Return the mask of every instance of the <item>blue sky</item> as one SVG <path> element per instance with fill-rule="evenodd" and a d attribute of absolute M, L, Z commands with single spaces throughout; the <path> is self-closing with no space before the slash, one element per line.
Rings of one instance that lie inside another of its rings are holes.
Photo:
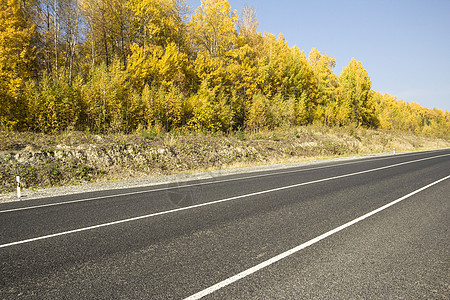
<path fill-rule="evenodd" d="M 271 1 L 267 0 L 229 0 L 231 7 L 239 13 L 244 5 L 255 7 L 259 24 L 258 31 L 284 35 L 290 46 L 297 46 L 308 54 L 313 47 L 336 59 L 335 73 L 339 74 L 352 58 L 362 62 L 371 77 L 373 89 L 382 93 L 388 93 L 408 102 L 414 101 L 425 107 L 450 110 L 450 0 L 329 0 L 288 1 L 284 0 Z M 187 4 L 194 8 L 200 5 L 200 0 L 186 0 Z"/>

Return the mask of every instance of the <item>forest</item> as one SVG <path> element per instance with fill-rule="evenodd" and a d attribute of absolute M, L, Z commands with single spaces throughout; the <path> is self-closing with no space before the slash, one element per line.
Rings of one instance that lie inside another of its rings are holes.
<path fill-rule="evenodd" d="M 335 59 L 314 48 L 307 54 L 297 47 L 290 47 L 283 36 L 258 32 L 258 22 L 255 9 L 245 6 L 239 13 L 231 8 L 227 0 L 203 0 L 198 8 L 189 8 L 183 0 L 0 0 L 0 130 L 6 131 L 58 133 L 65 131 L 81 131 L 93 133 L 132 133 L 142 130 L 155 130 L 159 132 L 178 130 L 214 132 L 230 132 L 240 130 L 274 129 L 279 127 L 318 124 L 326 126 L 358 126 L 446 137 L 450 130 L 450 113 L 439 109 L 428 109 L 414 102 L 408 103 L 388 94 L 382 94 L 373 90 L 370 76 L 361 62 L 352 59 L 338 76 L 334 73 Z"/>

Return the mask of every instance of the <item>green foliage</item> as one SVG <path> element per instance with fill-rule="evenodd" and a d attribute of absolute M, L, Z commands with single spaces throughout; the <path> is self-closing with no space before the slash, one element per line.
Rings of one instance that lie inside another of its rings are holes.
<path fill-rule="evenodd" d="M 246 139 L 245 134 L 241 129 L 240 127 L 236 130 L 235 134 L 235 138 L 241 141 L 244 141 Z"/>
<path fill-rule="evenodd" d="M 138 129 L 140 136 L 146 139 L 152 140 L 153 139 L 157 136 L 159 135 L 158 130 L 157 130 L 154 128 L 150 129 Z"/>

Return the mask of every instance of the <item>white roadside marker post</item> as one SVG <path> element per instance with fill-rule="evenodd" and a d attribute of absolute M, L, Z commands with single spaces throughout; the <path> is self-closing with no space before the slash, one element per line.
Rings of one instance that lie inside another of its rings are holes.
<path fill-rule="evenodd" d="M 393 154 L 395 154 L 395 148 L 393 148 Z"/>
<path fill-rule="evenodd" d="M 17 188 L 17 197 L 20 198 L 21 198 L 21 194 L 20 181 L 20 177 L 18 176 L 16 176 Z"/>

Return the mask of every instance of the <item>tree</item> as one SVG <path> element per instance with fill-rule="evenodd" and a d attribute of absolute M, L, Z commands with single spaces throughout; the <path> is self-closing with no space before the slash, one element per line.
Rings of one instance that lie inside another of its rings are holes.
<path fill-rule="evenodd" d="M 374 92 L 373 95 L 373 99 L 375 107 L 375 114 L 377 121 L 377 126 L 382 129 L 387 129 L 385 130 L 391 129 L 391 119 L 390 112 L 389 108 L 385 99 L 390 96 L 388 94 L 382 95 L 382 94 L 378 92 Z"/>
<path fill-rule="evenodd" d="M 150 51 L 136 45 L 131 46 L 132 54 L 129 58 L 127 69 L 127 73 L 129 75 L 134 86 L 141 90 L 145 84 L 153 86 L 161 86 L 168 87 L 175 84 L 180 90 L 189 90 L 189 84 L 188 79 L 191 75 L 192 71 L 186 54 L 178 51 L 176 43 L 170 43 L 165 50 L 159 47 L 157 47 Z"/>
<path fill-rule="evenodd" d="M 35 27 L 28 22 L 19 0 L 0 0 L 0 126 L 9 129 L 15 129 L 25 117 L 24 112 L 25 106 L 21 97 L 21 92 L 27 79 L 30 78 L 33 72 L 33 64 L 35 57 L 35 49 L 33 45 L 33 39 L 35 35 Z"/>
<path fill-rule="evenodd" d="M 285 90 L 287 78 L 286 76 L 287 66 L 287 56 L 289 52 L 289 48 L 283 36 L 281 35 L 277 38 L 272 34 L 266 32 L 261 42 L 262 43 L 257 62 L 258 70 L 258 75 L 257 79 L 258 85 L 263 94 L 270 98 L 280 91 Z"/>
<path fill-rule="evenodd" d="M 48 75 L 44 74 L 37 85 L 32 81 L 28 83 L 25 93 L 27 104 L 28 120 L 29 128 L 37 132 L 56 133 L 69 129 L 77 129 L 77 124 L 80 120 L 81 107 L 80 84 L 76 83 L 72 85 L 65 81 L 59 80 L 55 80 Z"/>
<path fill-rule="evenodd" d="M 128 0 L 80 0 L 80 7 L 84 17 L 86 19 L 88 28 L 86 45 L 90 46 L 91 50 L 89 55 L 93 67 L 95 64 L 105 63 L 108 67 L 115 58 L 119 58 L 124 70 L 126 68 L 127 58 L 130 53 L 131 37 L 133 36 L 131 30 L 130 32 L 132 15 L 127 5 Z"/>
<path fill-rule="evenodd" d="M 204 79 L 197 94 L 193 95 L 187 99 L 185 111 L 189 118 L 187 125 L 194 130 L 206 130 L 214 132 L 221 131 L 226 132 L 232 127 L 233 113 L 225 95 L 215 91 L 208 86 L 208 82 Z"/>
<path fill-rule="evenodd" d="M 170 43 L 175 43 L 178 51 L 187 52 L 187 35 L 186 22 L 188 9 L 184 0 L 130 0 L 127 5 L 130 9 L 132 13 L 132 36 L 133 42 L 143 48 L 145 51 L 152 48 L 152 46 L 160 46 L 164 50 Z"/>
<path fill-rule="evenodd" d="M 77 52 L 79 44 L 80 36 L 79 28 L 83 26 L 81 12 L 78 6 L 78 0 L 66 0 L 60 2 L 61 33 L 61 37 L 63 41 L 62 45 L 63 49 L 62 73 L 68 80 L 70 86 L 74 76 Z"/>
<path fill-rule="evenodd" d="M 40 76 L 44 76 L 44 73 L 51 74 L 54 80 L 66 79 L 70 86 L 79 69 L 80 65 L 79 55 L 82 38 L 82 32 L 81 28 L 85 28 L 81 12 L 78 5 L 78 0 L 33 0 L 30 6 L 31 18 L 37 28 L 37 51 L 37 60 Z"/>
<path fill-rule="evenodd" d="M 127 127 L 129 118 L 134 118 L 134 116 L 129 115 L 128 111 L 129 103 L 129 85 L 126 79 L 125 72 L 121 67 L 121 62 L 118 60 L 114 60 L 109 68 L 104 64 L 93 68 L 91 71 L 90 77 L 87 83 L 83 85 L 82 91 L 82 103 L 85 115 L 84 117 L 86 125 L 89 129 L 95 132 L 126 132 L 130 129 Z"/>
<path fill-rule="evenodd" d="M 261 93 L 257 93 L 259 94 L 254 95 L 252 101 L 251 106 L 249 110 L 248 127 L 254 130 L 257 130 L 267 126 L 269 118 L 270 118 L 269 113 L 269 103 L 266 97 Z"/>
<path fill-rule="evenodd" d="M 348 66 L 344 68 L 339 78 L 339 83 L 340 87 L 339 94 L 339 106 L 346 119 L 340 121 L 347 122 L 352 122 L 358 125 L 365 125 L 369 126 L 373 124 L 374 108 L 370 90 L 371 92 L 371 81 L 367 71 L 366 71 L 361 62 L 357 61 L 353 57 Z"/>
<path fill-rule="evenodd" d="M 335 59 L 325 54 L 321 54 L 316 48 L 312 48 L 311 52 L 309 53 L 308 60 L 313 72 L 317 89 L 317 104 L 318 106 L 316 112 L 315 119 L 325 123 L 325 125 L 331 125 L 335 122 L 334 117 L 336 113 L 335 111 L 336 103 L 335 95 L 338 82 L 337 76 L 333 73 L 333 69 L 335 66 Z"/>
<path fill-rule="evenodd" d="M 302 124 L 311 123 L 314 121 L 315 115 L 319 101 L 313 70 L 307 61 L 304 52 L 299 50 L 297 47 L 293 47 L 289 52 L 287 59 L 287 71 L 285 76 L 287 77 L 286 87 L 284 88 L 285 96 L 288 98 L 295 99 L 297 109 L 296 112 L 296 124 Z"/>
<path fill-rule="evenodd" d="M 196 52 L 210 58 L 214 58 L 221 57 L 236 45 L 236 39 L 237 35 L 235 27 L 238 21 L 238 17 L 236 11 L 231 12 L 231 8 L 229 2 L 226 0 L 202 0 L 200 6 L 195 10 L 195 14 L 193 15 L 189 24 Z"/>
<path fill-rule="evenodd" d="M 165 88 L 175 83 L 180 90 L 184 90 L 187 93 L 191 85 L 188 81 L 192 74 L 191 67 L 188 57 L 188 49 L 186 39 L 186 26 L 184 22 L 187 9 L 183 1 L 143 0 L 132 0 L 128 5 L 134 14 L 133 21 L 134 43 L 131 47 L 131 54 L 128 60 L 127 70 L 135 86 L 141 88 L 146 84 L 153 86 L 163 85 Z"/>
<path fill-rule="evenodd" d="M 239 29 L 239 36 L 242 40 L 244 44 L 254 45 L 256 41 L 258 35 L 257 30 L 259 23 L 256 16 L 256 10 L 252 7 L 245 5 L 242 10 L 238 25 Z"/>

